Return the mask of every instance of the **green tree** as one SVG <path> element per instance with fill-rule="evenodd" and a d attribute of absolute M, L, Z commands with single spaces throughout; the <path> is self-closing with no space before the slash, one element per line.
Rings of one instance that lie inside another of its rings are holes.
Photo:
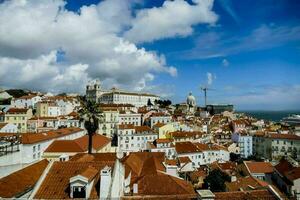
<path fill-rule="evenodd" d="M 101 111 L 98 105 L 90 101 L 86 101 L 86 99 L 82 97 L 81 96 L 80 101 L 81 107 L 79 111 L 80 121 L 84 123 L 84 126 L 87 131 L 89 139 L 88 144 L 88 153 L 91 154 L 92 152 L 92 136 L 95 134 L 99 127 L 99 122 L 102 120 L 103 116 Z"/>
<path fill-rule="evenodd" d="M 209 174 L 204 180 L 204 187 L 211 190 L 213 192 L 221 192 L 225 191 L 226 185 L 225 187 L 225 182 L 228 181 L 230 181 L 230 177 L 225 173 L 218 169 L 213 169 Z"/>

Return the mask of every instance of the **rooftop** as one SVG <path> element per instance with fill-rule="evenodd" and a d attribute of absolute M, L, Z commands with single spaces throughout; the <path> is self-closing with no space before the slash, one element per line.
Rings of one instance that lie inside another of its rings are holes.
<path fill-rule="evenodd" d="M 0 179 L 0 198 L 8 198 L 19 197 L 26 193 L 28 190 L 32 189 L 42 174 L 44 170 L 47 166 L 48 165 L 48 161 L 47 160 L 43 160 L 24 168 L 9 175 Z"/>

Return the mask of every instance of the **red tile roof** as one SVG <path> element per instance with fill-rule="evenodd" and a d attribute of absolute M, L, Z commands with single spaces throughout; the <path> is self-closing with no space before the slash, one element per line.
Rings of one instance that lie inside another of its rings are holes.
<path fill-rule="evenodd" d="M 5 177 L 0 179 L 0 198 L 10 198 L 17 197 L 21 196 L 29 190 L 32 189 L 42 174 L 44 170 L 47 166 L 48 165 L 48 161 L 47 160 L 43 160 L 24 168 L 9 175 Z"/>
<path fill-rule="evenodd" d="M 25 113 L 26 114 L 28 110 L 27 108 L 9 108 L 7 111 L 8 114 L 24 114 Z"/>
<path fill-rule="evenodd" d="M 268 183 L 265 182 L 251 176 L 247 176 L 249 177 L 238 178 L 237 181 L 233 182 L 226 182 L 226 187 L 228 191 L 240 191 L 241 189 L 241 187 L 244 191 L 248 190 L 259 189 L 268 186 Z"/>
<path fill-rule="evenodd" d="M 21 140 L 22 144 L 31 144 L 49 140 L 61 137 L 75 133 L 81 131 L 83 131 L 83 129 L 74 127 L 70 128 L 67 128 L 59 129 L 42 133 L 26 133 L 22 134 L 22 136 Z"/>
<path fill-rule="evenodd" d="M 289 134 L 269 134 L 268 137 L 274 139 L 280 139 L 295 140 L 300 140 L 300 136 Z"/>
<path fill-rule="evenodd" d="M 57 140 L 53 141 L 51 145 L 44 151 L 47 152 L 86 152 L 88 149 L 88 135 L 86 135 L 74 140 Z M 102 149 L 104 147 L 109 143 L 111 142 L 111 139 L 104 136 L 102 135 L 97 134 L 93 135 L 92 143 L 93 149 L 98 150 Z"/>
<path fill-rule="evenodd" d="M 180 154 L 185 153 L 190 153 L 201 152 L 200 148 L 199 150 L 195 145 L 192 144 L 194 143 L 188 142 L 179 142 L 175 143 L 175 146 L 176 152 Z"/>
<path fill-rule="evenodd" d="M 70 199 L 69 190 L 69 182 L 70 178 L 80 174 L 88 175 L 90 178 L 90 172 L 85 172 L 87 168 L 92 167 L 98 172 L 95 178 L 94 185 L 93 185 L 90 198 L 99 198 L 98 194 L 99 190 L 99 185 L 95 184 L 99 181 L 100 170 L 107 166 L 107 165 L 113 167 L 114 162 L 96 161 L 84 162 L 70 161 L 65 162 L 54 162 L 53 165 L 39 188 L 34 198 L 37 199 Z"/>
<path fill-rule="evenodd" d="M 263 190 L 244 191 L 240 191 L 222 192 L 218 192 L 214 193 L 215 195 L 215 196 L 214 200 L 259 200 L 257 199 L 264 200 L 275 200 L 277 199 L 276 196 L 275 196 L 266 189 L 261 189 Z"/>
<path fill-rule="evenodd" d="M 135 128 L 133 124 L 121 124 L 120 126 L 119 124 L 119 129 L 135 129 Z"/>
<path fill-rule="evenodd" d="M 274 171 L 274 169 L 270 162 L 256 162 L 248 161 L 244 161 L 244 163 L 250 174 L 251 173 L 265 173 L 263 174 L 269 173 L 273 173 Z"/>
<path fill-rule="evenodd" d="M 152 129 L 150 127 L 146 126 L 135 126 L 134 128 L 136 132 L 152 132 Z"/>

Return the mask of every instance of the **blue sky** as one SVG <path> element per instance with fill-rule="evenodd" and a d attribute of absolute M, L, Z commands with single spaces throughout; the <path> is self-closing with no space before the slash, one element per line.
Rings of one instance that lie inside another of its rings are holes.
<path fill-rule="evenodd" d="M 176 102 L 183 102 L 188 92 L 192 91 L 198 100 L 198 104 L 203 104 L 203 95 L 199 89 L 200 85 L 207 85 L 207 73 L 211 73 L 214 77 L 212 83 L 207 86 L 214 89 L 209 92 L 209 103 L 235 103 L 238 109 L 263 109 L 270 110 L 293 109 L 300 109 L 300 101 L 294 98 L 299 98 L 300 72 L 300 2 L 296 0 L 267 0 L 261 1 L 245 0 L 241 1 L 233 0 L 216 0 L 212 8 L 220 18 L 214 26 L 200 24 L 195 26 L 193 33 L 189 36 L 164 39 L 148 43 L 138 44 L 141 47 L 164 54 L 168 63 L 178 69 L 178 77 L 171 77 L 165 74 L 161 74 L 155 79 L 156 83 L 165 87 L 170 98 Z M 161 6 L 164 1 L 146 1 L 138 6 L 145 7 Z M 67 7 L 74 10 L 78 9 L 78 4 L 68 3 Z M 278 92 L 278 99 L 269 99 L 276 96 L 270 94 L 273 90 Z M 289 92 L 297 94 L 289 97 Z M 291 33 L 294 28 L 295 33 Z"/>
<path fill-rule="evenodd" d="M 206 86 L 213 89 L 208 94 L 208 103 L 232 103 L 240 110 L 273 110 L 300 109 L 300 0 L 294 0 L 222 0 L 208 1 L 191 0 L 187 1 L 179 0 L 172 2 L 144 0 L 108 0 L 105 6 L 101 0 L 68 0 L 56 13 L 55 20 L 62 23 L 72 23 L 80 21 L 78 27 L 85 26 L 88 22 L 79 20 L 80 17 L 84 18 L 83 9 L 91 16 L 93 6 L 99 7 L 97 11 L 99 16 L 110 22 L 104 26 L 105 32 L 101 29 L 93 30 L 91 25 L 85 27 L 90 33 L 94 31 L 99 35 L 87 35 L 82 28 L 75 32 L 71 36 L 58 38 L 51 36 L 46 40 L 57 42 L 50 48 L 39 48 L 45 44 L 41 42 L 39 47 L 29 55 L 19 54 L 18 43 L 11 47 L 0 39 L 0 46 L 9 47 L 2 55 L 21 60 L 26 63 L 45 62 L 45 55 L 51 57 L 49 51 L 56 51 L 56 59 L 57 65 L 55 69 L 59 74 L 53 76 L 52 80 L 56 80 L 55 84 L 49 81 L 49 91 L 53 88 L 72 91 L 82 86 L 72 86 L 75 80 L 83 82 L 100 77 L 105 88 L 114 85 L 121 88 L 153 92 L 170 99 L 175 103 L 183 102 L 191 90 L 197 99 L 199 105 L 203 105 L 203 93 L 199 90 L 200 86 Z M 115 54 L 114 59 L 107 59 L 107 53 L 99 47 L 107 41 L 111 41 L 110 46 L 123 52 L 131 52 L 129 58 L 119 54 Z M 96 39 L 110 34 L 117 38 L 130 41 L 121 45 L 109 39 L 101 42 Z M 3 81 L 2 85 L 9 87 L 23 85 L 35 88 L 37 84 L 28 84 L 25 80 L 18 85 Z M 78 74 L 68 74 L 66 65 L 71 66 Z M 89 41 L 77 42 L 85 35 L 89 38 L 96 37 Z M 140 64 L 140 59 L 133 60 L 142 54 L 147 56 Z M 66 20 L 71 13 L 78 13 L 72 20 Z M 96 52 L 100 52 L 102 59 L 96 60 Z M 70 26 L 70 30 L 77 30 L 75 26 Z M 58 35 L 64 35 L 66 31 L 60 31 Z M 99 46 L 91 46 L 94 40 Z M 89 49 L 94 50 L 81 57 Z M 2 3 L 4 8 L 12 5 Z M 95 57 L 86 58 L 94 52 Z M 70 43 L 61 42 L 70 39 Z M 201 10 L 195 11 L 196 5 Z M 78 73 L 87 75 L 84 78 Z M 1 49 L 0 51 L 0 65 L 1 67 Z M 45 68 L 50 64 L 46 61 Z M 34 78 L 35 82 L 41 78 Z M 36 89 L 46 90 L 38 87 Z M 43 8 L 38 7 L 34 10 Z M 32 9 L 27 7 L 23 9 Z"/>

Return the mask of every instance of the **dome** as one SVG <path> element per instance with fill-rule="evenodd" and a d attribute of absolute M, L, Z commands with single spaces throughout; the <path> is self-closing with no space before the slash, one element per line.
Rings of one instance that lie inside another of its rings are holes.
<path fill-rule="evenodd" d="M 193 96 L 191 92 L 190 92 L 187 98 L 187 104 L 190 106 L 195 106 L 196 104 L 196 100 L 194 96 Z"/>

